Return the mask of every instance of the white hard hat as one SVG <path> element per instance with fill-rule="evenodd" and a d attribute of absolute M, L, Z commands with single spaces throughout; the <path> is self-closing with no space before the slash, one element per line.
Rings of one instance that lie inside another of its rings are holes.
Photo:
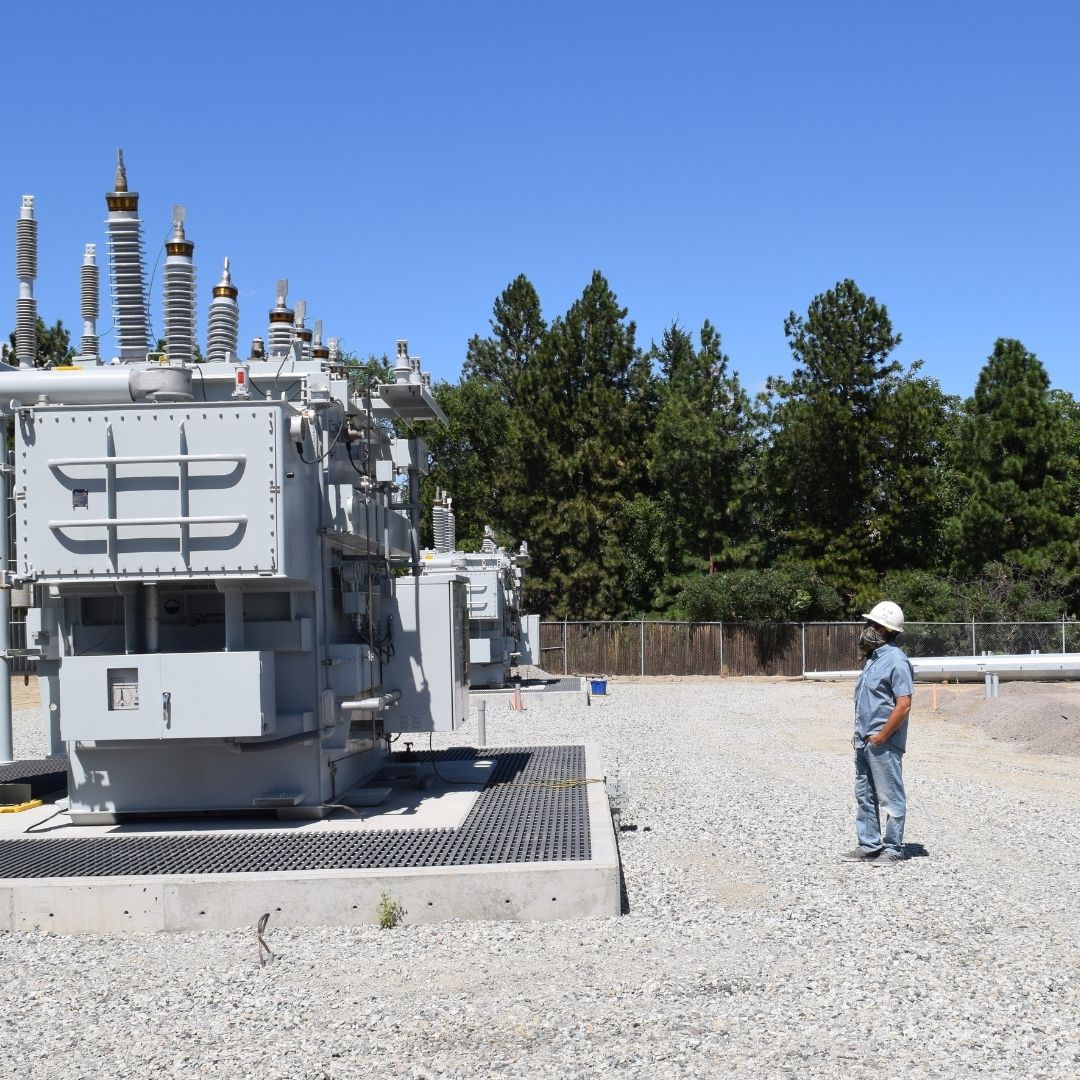
<path fill-rule="evenodd" d="M 896 604 L 890 601 L 881 601 L 873 607 L 869 613 L 863 614 L 862 618 L 882 626 L 888 630 L 899 633 L 903 633 L 905 620 L 902 609 Z"/>

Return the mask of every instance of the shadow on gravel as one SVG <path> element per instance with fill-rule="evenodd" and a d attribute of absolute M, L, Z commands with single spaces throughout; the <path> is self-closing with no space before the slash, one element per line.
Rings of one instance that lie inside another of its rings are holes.
<path fill-rule="evenodd" d="M 920 843 L 905 843 L 903 846 L 903 854 L 906 859 L 920 857 L 929 857 L 930 853 L 926 847 Z"/>

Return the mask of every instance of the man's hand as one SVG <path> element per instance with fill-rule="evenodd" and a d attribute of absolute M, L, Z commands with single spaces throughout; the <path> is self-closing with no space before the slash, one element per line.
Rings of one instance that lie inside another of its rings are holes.
<path fill-rule="evenodd" d="M 866 740 L 867 745 L 875 746 L 875 747 L 884 745 L 887 741 L 883 734 L 880 732 L 869 736 Z"/>

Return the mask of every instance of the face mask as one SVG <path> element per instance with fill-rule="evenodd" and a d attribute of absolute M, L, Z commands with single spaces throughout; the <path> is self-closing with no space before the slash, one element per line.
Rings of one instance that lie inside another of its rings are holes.
<path fill-rule="evenodd" d="M 867 624 L 862 629 L 859 639 L 858 646 L 860 650 L 864 655 L 868 655 L 882 645 L 886 643 L 887 639 L 883 634 L 871 625 Z"/>

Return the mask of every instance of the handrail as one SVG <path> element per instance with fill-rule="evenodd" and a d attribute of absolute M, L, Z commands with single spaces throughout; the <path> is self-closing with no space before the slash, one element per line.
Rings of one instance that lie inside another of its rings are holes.
<path fill-rule="evenodd" d="M 48 528 L 53 531 L 73 528 L 143 526 L 224 524 L 246 524 L 248 520 L 247 515 L 215 515 L 213 516 L 178 516 L 162 517 L 77 519 L 48 522 Z"/>
<path fill-rule="evenodd" d="M 107 456 L 103 457 L 50 459 L 47 464 L 50 469 L 81 465 L 173 464 L 200 462 L 228 462 L 247 463 L 247 454 L 178 454 L 172 455 Z"/>

